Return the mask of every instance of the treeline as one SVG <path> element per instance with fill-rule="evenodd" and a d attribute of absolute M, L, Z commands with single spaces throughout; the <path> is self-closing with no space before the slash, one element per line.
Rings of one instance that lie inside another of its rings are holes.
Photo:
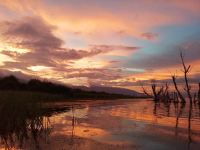
<path fill-rule="evenodd" d="M 6 77 L 0 78 L 0 90 L 3 91 L 19 91 L 38 92 L 47 93 L 61 95 L 69 99 L 75 99 L 79 98 L 88 99 L 94 99 L 92 98 L 99 99 L 106 99 L 115 98 L 113 99 L 120 98 L 133 98 L 133 96 L 129 96 L 120 94 L 111 94 L 103 92 L 87 91 L 82 90 L 78 89 L 74 89 L 63 85 L 57 84 L 47 81 L 43 81 L 36 79 L 32 79 L 27 82 L 23 82 L 19 80 L 19 79 L 12 75 Z"/>

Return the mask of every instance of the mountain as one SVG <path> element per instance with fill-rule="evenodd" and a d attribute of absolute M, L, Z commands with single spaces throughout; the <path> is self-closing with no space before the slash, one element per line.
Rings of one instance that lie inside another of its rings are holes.
<path fill-rule="evenodd" d="M 90 91 L 101 92 L 105 92 L 111 94 L 119 94 L 131 96 L 138 97 L 145 97 L 145 95 L 141 93 L 137 92 L 133 90 L 131 90 L 124 88 L 113 87 L 99 86 L 92 86 L 88 87 L 84 86 L 81 86 L 77 87 L 73 87 L 79 89 L 86 91 Z"/>

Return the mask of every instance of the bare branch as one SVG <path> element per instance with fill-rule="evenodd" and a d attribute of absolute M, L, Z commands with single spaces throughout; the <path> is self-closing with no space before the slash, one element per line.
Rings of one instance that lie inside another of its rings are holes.
<path fill-rule="evenodd" d="M 200 82 L 198 85 L 199 87 L 197 96 L 198 98 L 199 103 L 200 101 Z"/>
<path fill-rule="evenodd" d="M 140 84 L 143 92 L 144 94 L 150 97 L 152 97 L 152 95 L 148 93 L 142 84 Z"/>
<path fill-rule="evenodd" d="M 190 64 L 187 68 L 184 61 L 184 57 L 181 51 L 180 54 L 180 55 L 183 67 L 184 71 L 184 77 L 185 81 L 186 89 L 185 89 L 189 98 L 191 104 L 192 102 L 192 98 L 190 90 L 191 90 L 191 85 L 190 87 L 187 75 L 190 71 L 191 66 Z"/>
<path fill-rule="evenodd" d="M 179 98 L 180 98 L 182 103 L 185 103 L 185 99 L 182 95 L 178 88 L 176 81 L 176 77 L 177 76 L 173 75 L 172 78 L 174 85 L 175 88 L 178 94 Z"/>

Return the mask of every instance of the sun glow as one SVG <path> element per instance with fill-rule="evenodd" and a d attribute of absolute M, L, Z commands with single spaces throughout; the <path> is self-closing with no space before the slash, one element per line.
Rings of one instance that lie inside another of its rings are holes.
<path fill-rule="evenodd" d="M 84 58 L 86 59 L 77 60 L 79 61 L 74 61 L 71 65 L 72 68 L 101 68 L 105 67 L 109 65 L 109 62 L 103 61 L 95 61 L 88 58 Z"/>
<path fill-rule="evenodd" d="M 41 71 L 50 70 L 51 68 L 52 67 L 40 66 L 32 66 L 28 67 L 29 70 L 37 72 L 37 71 Z"/>
<path fill-rule="evenodd" d="M 23 54 L 29 52 L 30 50 L 18 47 L 15 45 L 14 45 L 7 43 L 0 42 L 0 53 L 1 51 L 5 51 L 18 52 L 16 53 Z"/>

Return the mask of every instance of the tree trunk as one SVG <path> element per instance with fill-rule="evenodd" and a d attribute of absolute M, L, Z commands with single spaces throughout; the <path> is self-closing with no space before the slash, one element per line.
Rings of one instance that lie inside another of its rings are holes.
<path fill-rule="evenodd" d="M 180 98 L 182 103 L 185 103 L 185 99 L 180 92 L 177 85 L 176 81 L 176 77 L 174 76 L 172 76 L 173 81 L 174 85 L 179 97 Z"/>

